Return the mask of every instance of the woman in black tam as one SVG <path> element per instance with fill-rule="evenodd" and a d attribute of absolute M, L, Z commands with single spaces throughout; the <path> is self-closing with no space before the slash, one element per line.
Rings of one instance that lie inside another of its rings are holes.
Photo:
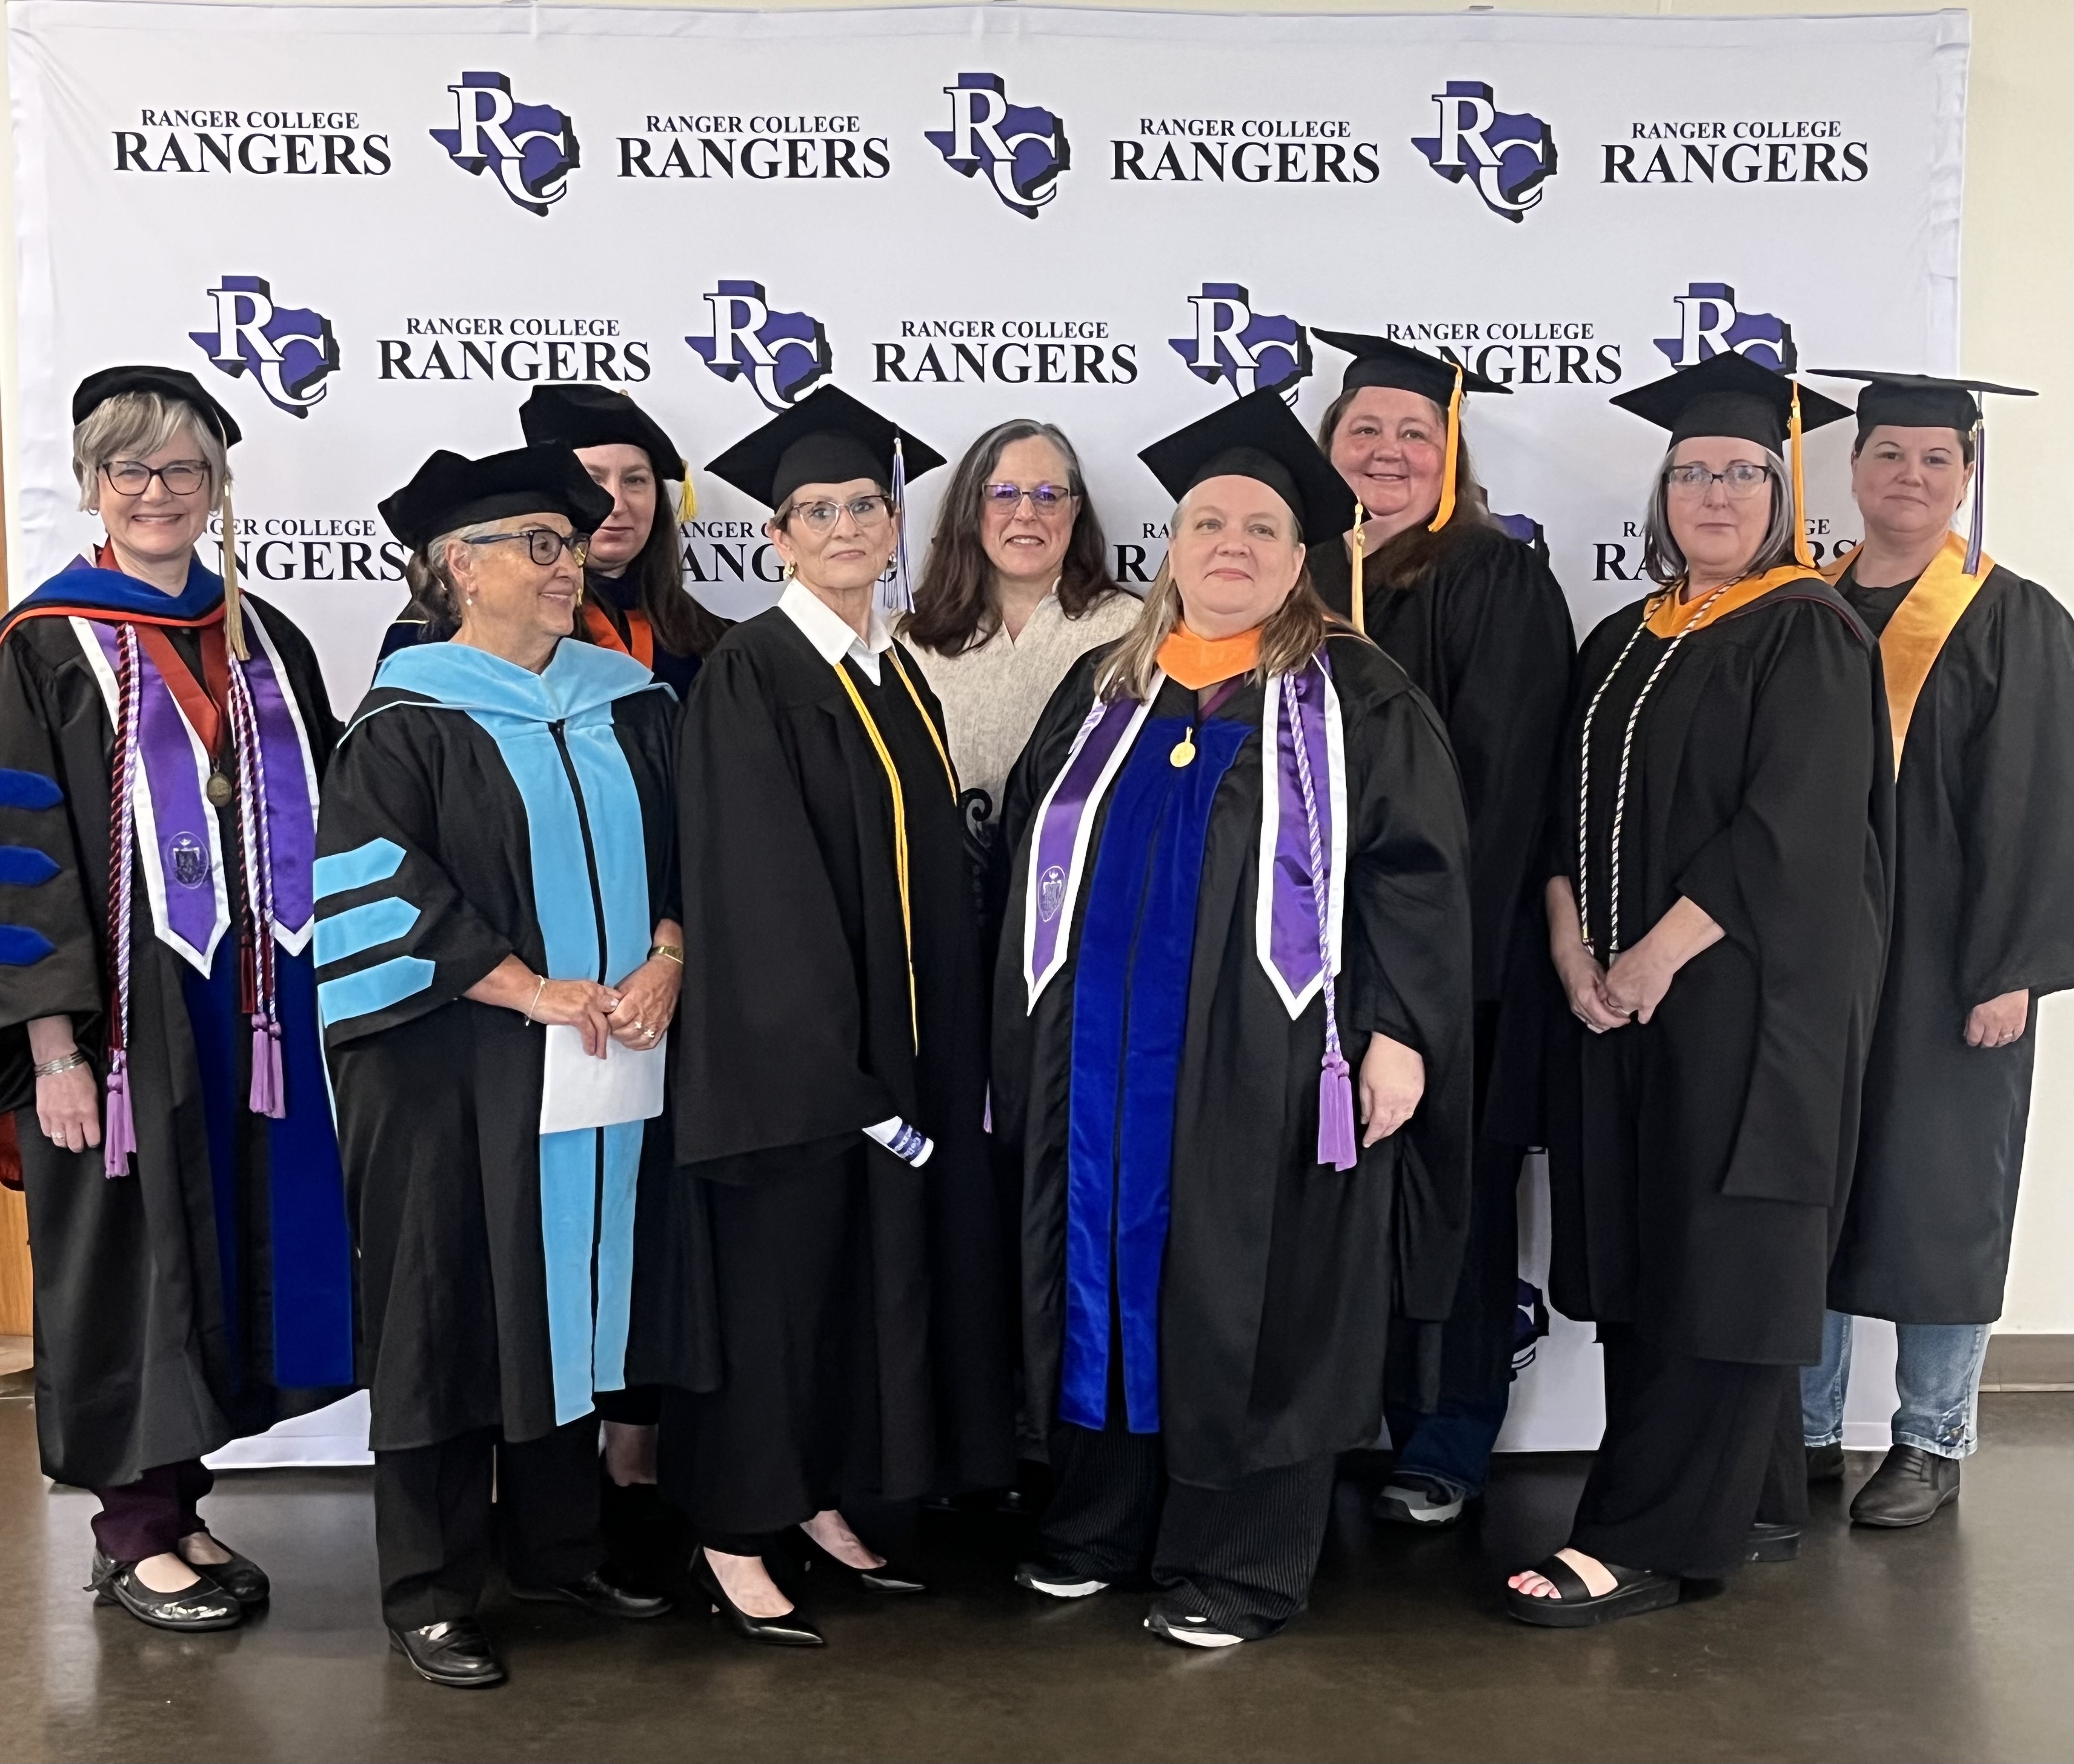
<path fill-rule="evenodd" d="M 709 469 L 774 510 L 766 528 L 787 580 L 778 605 L 729 631 L 694 683 L 682 723 L 679 783 L 687 960 L 675 1069 L 677 1204 L 709 1213 L 721 1336 L 718 1387 L 666 1393 L 661 1447 L 662 1485 L 702 1540 L 693 1574 L 742 1635 L 780 1646 L 819 1646 L 822 1638 L 771 1580 L 762 1558 L 805 1543 L 820 1562 L 879 1594 L 923 1590 L 853 1534 L 840 1509 L 857 1497 L 899 1502 L 1014 1481 L 1005 1234 L 985 1147 L 985 989 L 954 777 L 936 696 L 888 628 L 878 591 L 899 546 L 901 481 L 942 463 L 940 456 L 839 390 L 824 387 L 737 444 Z"/>
<path fill-rule="evenodd" d="M 1517 1185 L 1527 1147 L 1543 1143 L 1542 1054 L 1555 1001 L 1543 952 L 1547 937 L 1537 877 L 1549 778 L 1568 696 L 1575 645 L 1569 612 L 1540 545 L 1517 538 L 1497 524 L 1470 464 L 1460 409 L 1467 395 L 1505 395 L 1509 389 L 1439 358 L 1379 337 L 1315 331 L 1317 340 L 1351 353 L 1341 390 L 1321 422 L 1319 442 L 1361 504 L 1358 523 L 1344 539 L 1316 547 L 1312 567 L 1322 597 L 1394 657 L 1441 713 L 1460 768 L 1471 835 L 1475 960 L 1477 1128 L 1470 1239 L 1455 1307 L 1443 1329 L 1403 1337 L 1393 1358 L 1389 1419 L 1395 1462 L 1377 1510 L 1388 1521 L 1427 1527 L 1449 1525 L 1482 1493 L 1491 1452 L 1508 1407 L 1518 1319 Z"/>
<path fill-rule="evenodd" d="M 1866 630 L 1809 563 L 1799 487 L 1800 432 L 1847 413 L 1788 379 L 1729 353 L 1613 401 L 1671 433 L 1648 507 L 1645 563 L 1661 589 L 1605 620 L 1586 641 L 1555 793 L 1547 898 L 1551 954 L 1580 1033 L 1551 1070 L 1551 1296 L 1566 1315 L 1597 1323 L 1605 1354 L 1605 1429 L 1565 1548 L 1510 1579 L 1507 1608 L 1522 1621 L 1574 1628 L 1676 1603 L 1682 1579 L 1717 1579 L 1746 1561 L 1791 1560 L 1806 1506 L 1797 1369 L 1820 1356 L 1825 1278 L 1853 1172 L 1861 1078 L 1879 990 L 1890 891 L 1892 770 L 1879 671 Z"/>

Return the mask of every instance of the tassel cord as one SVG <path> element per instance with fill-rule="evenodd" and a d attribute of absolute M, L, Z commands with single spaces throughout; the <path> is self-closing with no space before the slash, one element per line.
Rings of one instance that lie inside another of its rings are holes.
<path fill-rule="evenodd" d="M 1963 573 L 1970 578 L 1978 575 L 1984 543 L 1985 456 L 1986 446 L 1985 419 L 1977 422 L 1974 429 L 1974 478 L 1969 536 L 1963 565 Z"/>
<path fill-rule="evenodd" d="M 233 661 L 229 671 L 229 708 L 239 783 L 239 828 L 246 911 L 251 923 L 254 990 L 253 1062 L 248 1105 L 254 1113 L 278 1119 L 285 1115 L 278 1005 L 271 843 L 265 762 L 259 737 L 257 708 L 243 663 Z"/>
<path fill-rule="evenodd" d="M 1330 878 L 1323 845 L 1316 790 L 1299 700 L 1310 675 L 1308 668 L 1303 674 L 1283 676 L 1283 710 L 1288 719 L 1305 815 L 1313 902 L 1317 920 L 1325 1036 L 1320 1091 L 1320 1116 L 1316 1160 L 1345 1171 L 1357 1162 L 1350 1070 L 1342 1048 L 1338 1029 L 1330 907 Z"/>
<path fill-rule="evenodd" d="M 127 1055 L 131 969 L 132 858 L 134 821 L 134 804 L 141 704 L 141 673 L 137 635 L 134 626 L 124 622 L 117 630 L 118 723 L 111 774 L 111 812 L 108 934 L 114 990 L 104 1127 L 104 1172 L 109 1178 L 126 1176 L 135 1142 L 133 1109 L 128 1088 Z"/>

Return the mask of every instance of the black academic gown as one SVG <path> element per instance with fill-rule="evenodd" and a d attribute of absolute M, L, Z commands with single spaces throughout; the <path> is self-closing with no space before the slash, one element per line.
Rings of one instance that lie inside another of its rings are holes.
<path fill-rule="evenodd" d="M 97 1076 L 105 1076 L 109 990 L 107 934 L 113 729 L 102 689 L 67 618 L 22 617 L 19 607 L 0 651 L 0 839 L 10 853 L 41 853 L 57 866 L 47 880 L 7 870 L 0 916 L 48 940 L 53 951 L 41 960 L 0 964 L 0 1105 L 14 1109 L 34 1250 L 37 1420 L 43 1471 L 56 1481 L 92 1488 L 127 1484 L 155 1466 L 189 1460 L 345 1394 L 350 1368 L 335 1386 L 282 1387 L 275 1374 L 270 1122 L 247 1111 L 250 1031 L 235 1033 L 235 1003 L 211 1009 L 209 983 L 157 939 L 140 871 L 132 893 L 130 1084 L 138 1146 L 129 1177 L 109 1179 L 101 1148 L 70 1154 L 52 1145 L 38 1124 L 26 1022 L 67 1013 Z M 262 604 L 259 611 L 300 711 L 320 777 L 338 733 L 317 663 L 306 638 L 284 614 Z M 284 1014 L 300 1008 L 315 1053 L 308 960 L 279 955 Z M 232 902 L 243 898 L 233 805 L 217 812 Z M 234 994 L 240 936 L 235 923 L 217 951 L 216 978 Z M 198 633 L 176 626 L 167 634 L 191 670 L 202 668 Z M 37 776 L 57 782 L 64 801 L 52 808 L 15 787 Z M 304 1084 L 320 1100 L 323 1078 L 312 1058 Z M 198 1044 L 194 1011 L 216 1023 Z"/>
<path fill-rule="evenodd" d="M 631 653 L 635 649 L 631 618 L 638 613 L 638 589 L 630 572 L 609 577 L 588 567 L 585 571 L 585 596 L 609 620 L 622 647 Z M 665 647 L 659 638 L 654 638 L 651 626 L 652 657 L 650 665 L 655 677 L 669 686 L 681 703 L 687 696 L 701 663 L 698 655 L 679 654 Z M 587 630 L 580 630 L 578 634 L 589 637 Z"/>
<path fill-rule="evenodd" d="M 777 608 L 732 628 L 705 661 L 686 704 L 678 753 L 687 969 L 675 1046 L 676 1159 L 694 1184 L 768 1184 L 848 1159 L 870 1232 L 851 1247 L 851 1272 L 874 1329 L 875 1403 L 852 1411 L 868 1456 L 841 1492 L 898 1498 L 1013 1481 L 1010 1273 L 1005 1264 L 1006 1229 L 985 1144 L 985 1022 L 978 936 L 940 705 L 912 658 L 897 643 L 882 656 L 878 684 L 852 661 L 840 663 L 885 745 L 883 762 L 838 672 Z M 934 1141 L 934 1154 L 917 1170 L 862 1135 L 861 1129 L 898 1116 Z M 904 811 L 911 945 L 904 927 L 887 762 L 898 771 Z M 832 1307 L 800 1327 L 847 1328 L 851 1312 Z M 742 1489 L 729 1505 L 754 1506 L 758 1491 Z M 754 1269 L 733 1266 L 722 1278 L 754 1279 Z"/>
<path fill-rule="evenodd" d="M 1427 1064 L 1426 1094 L 1410 1123 L 1342 1172 L 1317 1161 L 1319 1074 L 1325 1044 L 1322 994 L 1292 1021 L 1256 956 L 1263 688 L 1249 682 L 1214 713 L 1247 729 L 1211 804 L 1188 965 L 1171 1163 L 1171 1210 L 1157 1313 L 1160 1425 L 1169 1474 L 1209 1488 L 1372 1441 L 1381 1427 L 1384 1361 L 1393 1316 L 1437 1321 L 1448 1315 L 1460 1274 L 1469 1187 L 1471 954 L 1466 834 L 1455 768 L 1438 717 L 1394 662 L 1349 635 L 1327 646 L 1344 716 L 1349 830 L 1340 1031 L 1353 1068 L 1378 1030 L 1420 1051 Z M 994 1126 L 1019 1146 L 1026 1172 L 1023 1218 L 1025 1384 L 1039 1437 L 1057 1415 L 1067 1324 L 1068 1149 L 1080 942 L 1091 890 L 1076 904 L 1072 952 L 1029 1011 L 1021 948 L 1031 822 L 1093 701 L 1093 681 L 1112 645 L 1084 656 L 1055 694 L 1010 780 L 1002 829 L 1017 855 L 995 993 Z M 1196 695 L 1167 681 L 1152 717 L 1192 716 Z M 1098 810 L 1088 859 L 1091 875 L 1114 801 L 1113 791 Z"/>
<path fill-rule="evenodd" d="M 1514 1345 L 1518 1245 L 1516 1185 L 1524 1148 L 1545 1140 L 1542 1065 L 1548 1014 L 1560 1002 L 1548 972 L 1539 872 L 1549 781 L 1570 696 L 1576 641 L 1567 602 L 1544 558 L 1532 547 L 1495 528 L 1460 521 L 1444 530 L 1434 564 L 1407 588 L 1383 586 L 1372 560 L 1364 578 L 1366 631 L 1403 668 L 1441 715 L 1457 761 L 1469 824 L 1474 940 L 1478 1151 L 1473 1228 L 1458 1304 L 1442 1339 L 1441 1391 L 1448 1396 L 1484 1397 L 1508 1378 Z M 1342 618 L 1351 613 L 1350 564 L 1344 540 L 1313 547 L 1309 560 L 1314 585 Z M 1411 1367 L 1401 1365 L 1394 1383 L 1411 1397 Z"/>
<path fill-rule="evenodd" d="M 1896 903 L 1886 983 L 1865 1078 L 1864 1127 L 1855 1185 L 1830 1280 L 1830 1303 L 1838 1311 L 1915 1324 L 1985 1323 L 2000 1316 L 2022 1167 L 2041 995 L 2074 985 L 2074 618 L 2045 589 L 1995 566 L 1950 630 L 1913 704 L 1897 775 Z M 2019 1040 L 1998 1050 L 1967 1047 L 1964 1024 L 1973 1006 L 2020 988 L 2032 993 L 2031 1018 Z M 1867 591 L 1847 574 L 1840 585 L 1845 597 L 1878 634 L 1915 584 Z"/>
<path fill-rule="evenodd" d="M 547 910 L 589 918 L 605 889 L 598 853 L 609 837 L 585 795 L 580 841 L 556 873 L 568 896 L 551 910 L 537 899 L 528 803 L 497 738 L 473 716 L 391 685 L 378 685 L 360 707 L 339 750 L 321 816 L 318 945 L 326 1037 L 360 1268 L 362 1381 L 371 1391 L 373 1448 L 403 1451 L 494 1427 L 514 1443 L 539 1437 L 574 1417 L 558 1411 L 543 1212 L 543 1031 L 513 1010 L 475 1003 L 462 995 L 510 954 L 555 978 L 601 977 L 551 966 L 543 923 Z M 663 689 L 647 685 L 609 703 L 610 728 L 637 800 L 649 923 L 628 968 L 637 965 L 654 922 L 675 914 L 672 779 L 676 705 Z M 660 1295 L 690 1319 L 711 1296 L 697 1255 L 659 1267 L 654 1190 L 668 1179 L 667 1115 L 647 1126 L 638 1176 L 629 1367 L 655 1357 L 641 1332 Z M 667 1347 L 688 1365 L 711 1345 L 688 1320 Z M 524 788 L 560 793 L 559 778 L 527 778 Z M 593 1272 L 593 1303 L 605 1274 Z"/>
<path fill-rule="evenodd" d="M 1684 894 L 1723 927 L 1724 938 L 1681 968 L 1651 1021 L 1592 1036 L 1566 1015 L 1551 1071 L 1551 1299 L 1573 1319 L 1633 1325 L 1663 1351 L 1706 1359 L 1785 1365 L 1818 1360 L 1826 1273 L 1856 1155 L 1859 1089 L 1878 998 L 1890 895 L 1891 771 L 1878 657 L 1863 627 L 1828 586 L 1812 576 L 1795 579 L 1686 638 L 1651 692 L 1635 731 L 1621 848 L 1620 944 L 1630 947 Z M 1639 601 L 1609 617 L 1585 640 L 1551 807 L 1555 871 L 1577 886 L 1580 735 L 1589 703 L 1612 672 L 1593 718 L 1589 821 L 1589 932 L 1603 956 L 1610 947 L 1611 836 L 1624 733 L 1638 691 L 1664 655 L 1666 641 L 1645 631 L 1613 673 L 1643 613 Z"/>

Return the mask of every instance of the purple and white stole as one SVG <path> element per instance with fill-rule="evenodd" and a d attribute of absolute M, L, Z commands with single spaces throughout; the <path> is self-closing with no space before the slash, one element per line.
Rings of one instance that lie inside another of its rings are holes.
<path fill-rule="evenodd" d="M 1321 989 L 1325 995 L 1326 1051 L 1320 1081 L 1319 1159 L 1346 1169 L 1356 1161 L 1350 1074 L 1338 1039 L 1335 981 L 1341 966 L 1347 821 L 1344 720 L 1339 699 L 1320 654 L 1297 671 L 1268 677 L 1262 713 L 1262 803 L 1255 934 L 1257 956 L 1292 1022 Z M 1096 814 L 1149 717 L 1165 675 L 1159 674 L 1144 701 L 1096 700 L 1076 733 L 1060 771 L 1039 806 L 1030 844 L 1023 922 L 1023 967 L 1028 1011 L 1068 958 L 1076 904 L 1085 878 Z"/>

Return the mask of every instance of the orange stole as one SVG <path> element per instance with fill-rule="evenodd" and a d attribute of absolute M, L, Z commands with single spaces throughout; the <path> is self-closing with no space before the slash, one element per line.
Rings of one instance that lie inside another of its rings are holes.
<path fill-rule="evenodd" d="M 1976 576 L 1964 572 L 1965 542 L 1956 532 L 1948 533 L 1944 545 L 1893 613 L 1879 639 L 1897 775 L 1901 764 L 1906 735 L 1918 700 L 1929 674 L 1955 626 L 1996 565 L 1984 552 Z M 1837 560 L 1824 576 L 1833 584 L 1840 581 L 1861 549 L 1856 547 Z"/>
<path fill-rule="evenodd" d="M 1737 611 L 1776 589 L 1794 580 L 1816 578 L 1816 572 L 1797 564 L 1787 564 L 1733 584 L 1710 604 L 1704 594 L 1691 603 L 1681 606 L 1675 588 L 1666 590 L 1649 605 L 1646 622 L 1651 634 L 1663 639 L 1674 638 L 1684 631 L 1700 630 Z M 1696 616 L 1694 608 L 1704 606 L 1704 613 Z"/>
<path fill-rule="evenodd" d="M 597 646 L 630 655 L 643 666 L 653 669 L 655 646 L 652 628 L 646 615 L 638 609 L 630 609 L 627 614 L 629 630 L 632 638 L 632 648 L 622 641 L 610 617 L 593 601 L 585 601 L 582 609 L 587 636 Z"/>

